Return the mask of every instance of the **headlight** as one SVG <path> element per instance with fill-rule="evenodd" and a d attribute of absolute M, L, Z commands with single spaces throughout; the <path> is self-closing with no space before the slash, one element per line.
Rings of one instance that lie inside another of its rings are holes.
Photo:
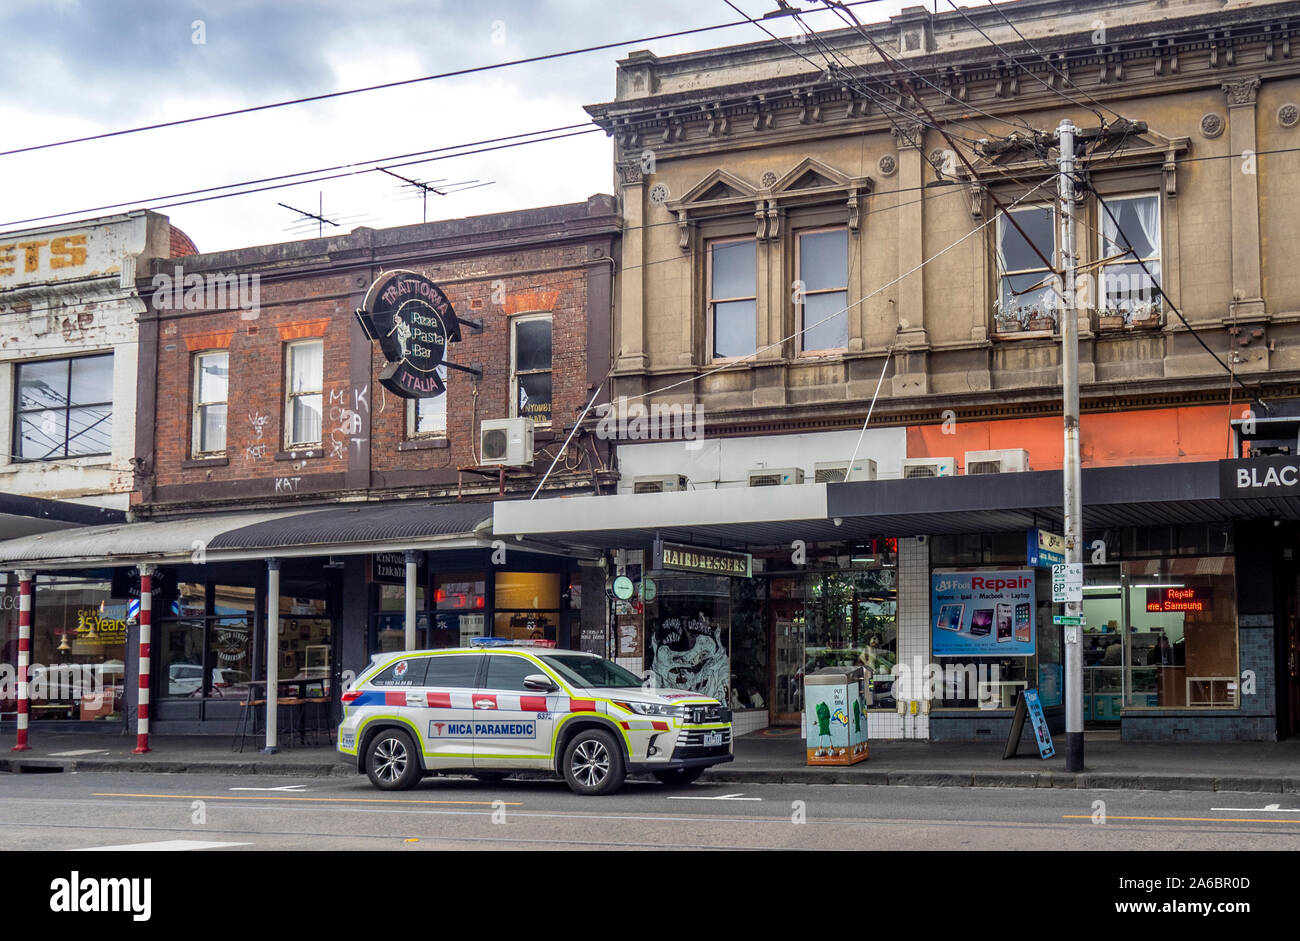
<path fill-rule="evenodd" d="M 682 714 L 681 707 L 677 706 L 652 703 L 614 701 L 615 704 L 627 711 L 640 715 L 673 718 L 679 718 Z"/>

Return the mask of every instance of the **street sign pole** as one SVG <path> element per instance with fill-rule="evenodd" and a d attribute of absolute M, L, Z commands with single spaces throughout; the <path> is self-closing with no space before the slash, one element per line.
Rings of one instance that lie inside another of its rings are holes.
<path fill-rule="evenodd" d="M 1078 324 L 1075 287 L 1076 263 L 1074 212 L 1075 126 L 1068 118 L 1059 124 L 1058 196 L 1060 208 L 1062 263 L 1062 359 L 1064 434 L 1064 528 L 1066 563 L 1082 563 L 1081 463 L 1079 429 L 1080 398 L 1078 364 Z M 1081 631 L 1077 628 L 1066 631 L 1065 657 L 1066 697 L 1066 770 L 1072 772 L 1082 771 L 1084 766 L 1082 691 L 1083 680 Z M 1066 617 L 1082 618 L 1082 602 L 1066 601 Z"/>

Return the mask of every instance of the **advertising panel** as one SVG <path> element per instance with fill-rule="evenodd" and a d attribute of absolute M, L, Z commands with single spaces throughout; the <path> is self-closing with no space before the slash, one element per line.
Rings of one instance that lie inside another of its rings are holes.
<path fill-rule="evenodd" d="M 999 571 L 939 573 L 932 574 L 931 618 L 933 656 L 1033 656 L 1035 649 L 1035 572 L 1029 569 Z"/>

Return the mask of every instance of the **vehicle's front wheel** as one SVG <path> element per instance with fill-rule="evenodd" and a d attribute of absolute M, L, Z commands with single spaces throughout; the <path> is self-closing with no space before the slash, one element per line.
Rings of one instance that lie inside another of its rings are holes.
<path fill-rule="evenodd" d="M 622 786 L 626 772 L 622 751 L 618 742 L 610 732 L 600 729 L 588 729 L 578 733 L 569 743 L 565 751 L 563 761 L 563 772 L 568 785 L 575 793 L 585 796 L 594 796 L 612 793 Z"/>
<path fill-rule="evenodd" d="M 368 778 L 375 787 L 385 790 L 403 790 L 413 788 L 422 777 L 419 757 L 408 733 L 398 729 L 386 729 L 376 734 L 367 748 L 366 766 Z"/>
<path fill-rule="evenodd" d="M 689 785 L 698 779 L 704 773 L 705 768 L 688 768 L 684 769 L 674 769 L 654 772 L 654 776 L 663 784 L 676 786 Z"/>

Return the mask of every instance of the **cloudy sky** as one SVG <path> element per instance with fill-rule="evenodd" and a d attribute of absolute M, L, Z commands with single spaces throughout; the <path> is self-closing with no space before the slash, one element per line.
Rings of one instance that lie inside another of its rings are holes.
<path fill-rule="evenodd" d="M 516 59 L 740 20 L 723 0 L 365 0 L 6 0 L 0 7 L 0 68 L 6 91 L 0 98 L 0 151 Z M 111 202 L 160 209 L 206 252 L 313 236 L 281 202 L 312 211 L 323 198 L 324 214 L 342 223 L 335 231 L 421 222 L 422 202 L 396 180 L 375 171 L 201 203 L 162 208 L 186 191 L 408 154 L 585 122 L 582 105 L 612 99 L 616 60 L 639 47 L 666 54 L 762 40 L 758 27 L 749 24 L 683 37 L 627 45 L 543 62 L 25 153 L 0 156 L 0 232 L 42 224 L 23 220 L 67 211 L 90 217 Z M 576 201 L 612 189 L 612 143 L 599 131 L 566 139 L 409 165 L 395 171 L 418 180 L 492 184 L 429 199 L 429 220 Z M 879 21 L 920 0 L 877 0 L 856 9 L 863 22 Z M 732 0 L 753 17 L 775 9 L 777 0 Z M 824 12 L 806 19 L 815 28 L 830 28 L 835 18 Z M 784 18 L 774 30 L 793 35 L 794 23 Z"/>

